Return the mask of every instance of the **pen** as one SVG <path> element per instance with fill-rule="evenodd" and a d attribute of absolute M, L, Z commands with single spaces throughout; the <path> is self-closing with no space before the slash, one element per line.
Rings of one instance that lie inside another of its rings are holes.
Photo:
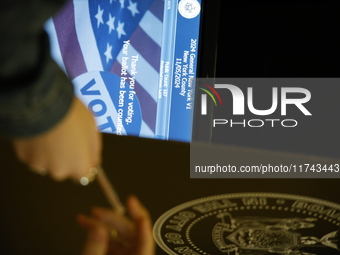
<path fill-rule="evenodd" d="M 84 186 L 86 186 L 89 182 L 94 180 L 96 175 L 98 182 L 98 183 L 102 190 L 107 200 L 110 204 L 114 210 L 121 214 L 125 214 L 125 209 L 118 196 L 114 188 L 110 182 L 101 166 L 97 167 L 90 170 L 90 176 L 86 177 L 83 177 L 80 181 L 80 183 Z"/>
<path fill-rule="evenodd" d="M 114 188 L 107 177 L 102 167 L 98 167 L 98 170 L 97 177 L 99 185 L 101 188 L 108 201 L 115 211 L 119 212 L 117 213 L 125 214 L 125 209 L 120 200 Z"/>

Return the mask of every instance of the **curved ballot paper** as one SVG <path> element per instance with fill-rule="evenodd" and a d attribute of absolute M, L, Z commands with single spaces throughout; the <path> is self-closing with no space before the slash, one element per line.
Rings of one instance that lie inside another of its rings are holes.
<path fill-rule="evenodd" d="M 196 74 L 198 42 L 201 6 L 201 0 L 109 0 L 105 1 L 95 0 L 74 0 L 68 2 L 64 8 L 47 22 L 45 27 L 51 39 L 51 50 L 53 58 L 73 82 L 76 94 L 90 110 L 95 117 L 98 128 L 102 132 L 168 140 L 175 140 L 189 142 L 191 138 L 191 119 L 193 107 L 193 80 Z"/>

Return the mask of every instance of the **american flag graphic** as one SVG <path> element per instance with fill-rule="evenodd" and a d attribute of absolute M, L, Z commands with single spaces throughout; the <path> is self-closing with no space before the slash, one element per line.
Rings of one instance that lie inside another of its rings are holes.
<path fill-rule="evenodd" d="M 128 111 L 126 106 L 122 118 L 122 134 L 134 135 L 148 137 L 154 137 L 155 132 L 161 48 L 164 5 L 164 0 L 72 0 L 63 9 L 46 23 L 46 30 L 50 36 L 52 56 L 59 65 L 74 83 L 76 93 L 88 107 L 92 106 L 94 113 L 103 113 L 102 116 L 96 116 L 98 126 L 104 132 L 117 133 L 117 128 L 119 116 L 119 85 L 122 74 L 122 68 L 125 54 L 124 47 L 128 46 L 129 65 L 126 75 L 126 82 L 133 78 L 133 88 L 124 95 L 126 104 L 128 95 L 132 90 L 136 97 L 134 109 L 134 115 L 140 114 L 141 118 L 140 128 L 129 133 L 129 127 L 126 121 Z M 131 56 L 138 56 L 137 68 L 132 71 Z M 107 129 L 108 125 L 103 123 L 112 117 L 113 129 Z M 114 78 L 110 83 L 107 73 L 111 73 Z M 97 78 L 103 80 L 100 82 L 92 80 Z M 82 85 L 77 84 L 80 79 Z M 105 106 L 100 102 L 105 101 Z M 103 87 L 98 87 L 102 83 Z"/>

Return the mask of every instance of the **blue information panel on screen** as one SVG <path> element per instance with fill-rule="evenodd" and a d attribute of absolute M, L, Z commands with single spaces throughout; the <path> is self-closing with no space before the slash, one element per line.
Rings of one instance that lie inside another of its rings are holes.
<path fill-rule="evenodd" d="M 160 139 L 190 142 L 192 130 L 192 117 L 194 97 L 194 78 L 196 77 L 199 29 L 201 9 L 201 0 L 105 0 L 74 0 L 68 2 L 64 9 L 46 23 L 46 30 L 50 36 L 52 56 L 59 65 L 73 82 L 76 94 L 94 115 L 99 130 L 103 132 Z"/>

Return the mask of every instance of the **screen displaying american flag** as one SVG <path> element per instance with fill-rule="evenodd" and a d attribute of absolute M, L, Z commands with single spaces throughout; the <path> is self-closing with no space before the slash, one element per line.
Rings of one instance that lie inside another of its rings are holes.
<path fill-rule="evenodd" d="M 98 127 L 101 131 L 125 135 L 133 135 L 147 137 L 154 137 L 155 132 L 159 73 L 162 35 L 164 4 L 164 0 L 72 0 L 63 9 L 46 23 L 46 30 L 50 36 L 52 56 L 59 65 L 73 82 L 76 94 L 95 115 Z"/>

